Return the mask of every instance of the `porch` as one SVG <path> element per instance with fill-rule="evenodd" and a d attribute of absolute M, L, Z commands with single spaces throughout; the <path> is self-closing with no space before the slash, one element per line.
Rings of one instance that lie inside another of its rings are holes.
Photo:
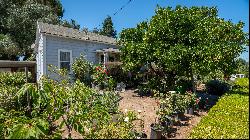
<path fill-rule="evenodd" d="M 97 63 L 102 64 L 104 64 L 104 66 L 111 65 L 121 65 L 122 63 L 120 61 L 120 55 L 121 51 L 119 49 L 109 48 L 108 49 L 96 50 L 95 53 L 96 51 L 96 56 L 98 59 L 97 58 Z"/>

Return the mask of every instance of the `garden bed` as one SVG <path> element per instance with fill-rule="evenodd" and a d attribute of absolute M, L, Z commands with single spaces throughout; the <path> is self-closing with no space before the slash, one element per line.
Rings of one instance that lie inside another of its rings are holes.
<path fill-rule="evenodd" d="M 124 112 L 126 110 L 124 109 L 135 111 L 141 110 L 142 111 L 141 116 L 143 116 L 142 118 L 144 121 L 145 132 L 147 136 L 148 140 L 150 137 L 150 124 L 155 122 L 156 112 L 158 108 L 157 103 L 158 99 L 157 101 L 154 97 L 140 96 L 134 91 L 136 90 L 127 90 L 124 92 L 119 94 L 122 98 L 122 99 L 119 103 L 119 109 Z M 207 114 L 206 111 L 199 111 L 201 112 L 196 112 L 194 115 L 190 115 L 186 114 L 185 115 L 188 119 L 179 123 L 182 125 L 178 125 L 173 127 L 174 131 L 172 134 L 170 134 L 168 138 L 173 139 L 186 139 L 192 128 L 198 124 L 200 122 L 201 118 Z"/>

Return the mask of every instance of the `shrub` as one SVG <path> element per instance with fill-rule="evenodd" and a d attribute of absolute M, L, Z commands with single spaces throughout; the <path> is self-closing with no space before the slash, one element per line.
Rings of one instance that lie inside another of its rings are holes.
<path fill-rule="evenodd" d="M 72 65 L 72 69 L 75 75 L 76 79 L 78 79 L 82 82 L 83 82 L 88 85 L 91 85 L 91 77 L 90 77 L 93 72 L 92 70 L 93 68 L 92 64 L 87 60 L 86 59 L 84 55 L 83 57 L 82 53 L 78 59 L 77 57 Z"/>
<path fill-rule="evenodd" d="M 237 94 L 226 94 L 220 98 L 216 105 L 211 108 L 207 116 L 203 117 L 199 124 L 194 128 L 189 136 L 189 138 L 194 139 L 249 139 L 249 96 L 245 95 Z"/>
<path fill-rule="evenodd" d="M 249 79 L 247 78 L 237 78 L 234 84 L 234 87 L 233 88 L 237 90 L 244 91 L 242 92 L 248 93 L 249 91 Z"/>
<path fill-rule="evenodd" d="M 17 101 L 15 100 L 17 91 L 26 83 L 26 79 L 25 74 L 24 72 L 16 72 L 12 73 L 8 72 L 0 72 L 0 107 L 1 107 L 7 111 L 9 111 L 12 109 L 17 109 Z M 29 72 L 28 78 L 31 79 L 31 75 Z"/>
<path fill-rule="evenodd" d="M 189 80 L 186 78 L 179 78 L 176 82 L 176 91 L 181 92 L 179 93 L 183 94 L 187 91 L 191 91 L 192 89 L 192 84 L 191 80 Z"/>
<path fill-rule="evenodd" d="M 101 86 L 105 88 L 109 88 L 107 89 L 112 90 L 114 87 L 116 83 L 111 76 L 108 76 L 108 70 L 102 66 L 98 65 L 96 66 L 95 66 L 93 71 L 94 71 L 93 75 L 92 76 L 94 84 Z"/>
<path fill-rule="evenodd" d="M 189 107 L 194 107 L 196 103 L 197 99 L 196 94 L 191 92 L 192 91 L 187 91 L 185 94 L 186 105 L 187 104 L 186 106 Z"/>
<path fill-rule="evenodd" d="M 187 98 L 190 96 L 191 98 L 191 95 L 182 94 L 178 93 L 167 93 L 165 94 L 159 93 L 160 99 L 160 107 L 158 111 L 157 112 L 158 115 L 160 115 L 161 120 L 164 120 L 169 116 L 173 115 L 173 113 L 184 113 L 185 109 L 190 105 L 192 101 L 191 101 L 192 99 Z"/>
<path fill-rule="evenodd" d="M 110 123 L 113 114 L 118 113 L 118 104 L 120 97 L 115 93 L 111 91 L 102 92 L 98 92 L 86 86 L 78 80 L 74 83 L 70 83 L 66 79 L 61 81 L 57 81 L 49 79 L 43 77 L 39 82 L 38 86 L 34 84 L 30 83 L 25 84 L 15 95 L 13 99 L 17 104 L 15 108 L 11 108 L 11 110 L 6 110 L 5 104 L 0 106 L 0 138 L 18 138 L 16 139 L 32 138 L 36 139 L 41 138 L 62 138 L 62 127 L 66 126 L 68 133 L 69 131 L 68 137 L 71 138 L 71 133 L 73 129 L 81 134 L 83 138 L 98 138 L 103 137 L 107 138 L 114 132 L 113 129 L 108 129 L 113 126 Z M 115 125 L 119 130 L 119 138 L 135 138 L 135 135 L 130 135 L 135 131 L 131 129 L 132 121 L 126 122 L 121 118 Z M 62 121 L 59 121 L 61 117 Z M 130 117 L 129 120 L 133 120 Z"/>
<path fill-rule="evenodd" d="M 121 82 L 127 82 L 128 79 L 127 74 L 122 68 L 121 65 L 109 65 L 108 67 L 107 65 L 108 75 L 109 76 L 113 77 L 114 80 L 120 83 Z"/>
<path fill-rule="evenodd" d="M 229 84 L 228 84 L 225 82 L 217 80 L 211 80 L 207 83 L 206 84 L 206 89 L 209 94 L 221 96 L 222 95 L 228 91 L 229 91 L 230 87 Z"/>
<path fill-rule="evenodd" d="M 5 86 L 5 85 L 12 86 L 16 86 L 20 87 L 26 83 L 26 77 L 24 72 L 13 72 L 15 73 L 7 72 L 0 72 L 0 85 Z M 28 80 L 31 80 L 31 75 L 29 72 L 28 76 Z"/>
<path fill-rule="evenodd" d="M 18 87 L 5 85 L 6 86 L 0 85 L 0 106 L 7 111 L 11 110 L 12 109 L 17 109 L 17 102 L 15 98 L 16 98 L 16 93 L 17 93 L 19 89 Z"/>

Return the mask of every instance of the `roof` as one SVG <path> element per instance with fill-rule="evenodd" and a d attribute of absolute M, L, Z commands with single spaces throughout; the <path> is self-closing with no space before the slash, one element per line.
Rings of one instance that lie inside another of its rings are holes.
<path fill-rule="evenodd" d="M 45 23 L 41 22 L 37 22 L 38 28 L 39 28 L 39 32 L 42 33 L 50 35 L 55 35 L 59 37 L 69 38 L 82 40 L 95 42 L 107 44 L 114 45 L 116 45 L 116 39 L 114 38 L 109 37 L 97 34 L 90 32 L 79 31 L 79 30 L 62 26 Z"/>
<path fill-rule="evenodd" d="M 36 61 L 16 61 L 4 60 L 0 60 L 0 68 L 4 68 L 19 67 L 35 67 L 36 63 Z"/>

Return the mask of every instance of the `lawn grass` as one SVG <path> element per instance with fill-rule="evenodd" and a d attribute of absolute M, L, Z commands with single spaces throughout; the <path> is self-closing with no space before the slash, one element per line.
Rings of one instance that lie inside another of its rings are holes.
<path fill-rule="evenodd" d="M 249 139 L 249 98 L 248 94 L 236 94 L 233 91 L 234 94 L 227 94 L 221 97 L 214 107 L 212 107 L 208 113 L 208 115 L 203 118 L 202 119 L 200 123 L 193 129 L 188 138 L 195 139 Z"/>

